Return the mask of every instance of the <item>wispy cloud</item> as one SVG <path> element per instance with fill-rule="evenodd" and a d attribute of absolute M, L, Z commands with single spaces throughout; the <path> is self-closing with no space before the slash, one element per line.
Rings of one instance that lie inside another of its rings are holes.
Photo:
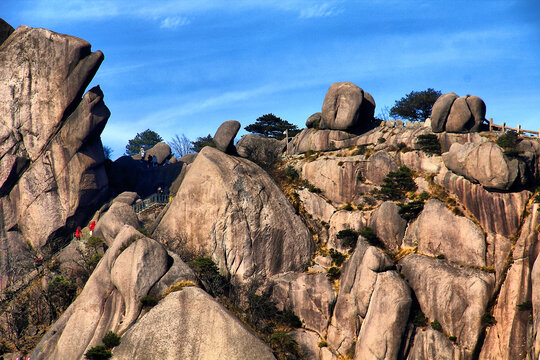
<path fill-rule="evenodd" d="M 300 10 L 300 18 L 305 18 L 307 19 L 312 18 L 325 17 L 334 16 L 339 14 L 343 12 L 343 10 L 337 8 L 330 3 L 322 3 L 324 4 L 317 5 L 317 4 L 309 6 Z"/>
<path fill-rule="evenodd" d="M 189 25 L 190 21 L 188 18 L 179 16 L 175 16 L 173 17 L 167 17 L 161 21 L 160 26 L 160 28 L 165 29 L 175 29 L 181 26 Z"/>

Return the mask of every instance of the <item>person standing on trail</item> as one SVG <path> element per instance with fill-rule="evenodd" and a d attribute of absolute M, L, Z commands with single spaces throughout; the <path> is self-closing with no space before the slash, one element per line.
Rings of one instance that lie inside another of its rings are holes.
<path fill-rule="evenodd" d="M 75 238 L 79 240 L 81 239 L 82 233 L 80 229 L 80 227 L 77 227 L 75 234 Z"/>
<path fill-rule="evenodd" d="M 89 226 L 90 232 L 90 236 L 94 235 L 93 234 L 93 230 L 95 229 L 95 220 L 93 220 Z"/>
<path fill-rule="evenodd" d="M 140 151 L 141 160 L 144 161 L 144 160 L 146 153 L 143 147 L 142 148 L 141 146 Z"/>

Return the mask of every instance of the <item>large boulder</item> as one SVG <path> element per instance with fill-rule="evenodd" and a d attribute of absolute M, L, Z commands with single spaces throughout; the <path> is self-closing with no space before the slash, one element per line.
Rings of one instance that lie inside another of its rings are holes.
<path fill-rule="evenodd" d="M 309 128 L 319 128 L 320 125 L 323 118 L 322 117 L 322 113 L 320 112 L 319 112 L 312 114 L 306 121 L 306 127 Z"/>
<path fill-rule="evenodd" d="M 519 159 L 506 157 L 502 148 L 495 144 L 490 142 L 480 143 L 482 144 L 468 143 L 464 145 L 456 143 L 451 146 L 449 152 L 443 154 L 443 159 L 444 163 L 447 168 L 473 182 L 479 183 L 483 186 L 489 189 L 504 190 L 508 190 L 515 186 L 526 184 L 524 164 Z"/>
<path fill-rule="evenodd" d="M 217 149 L 227 153 L 234 154 L 234 140 L 241 126 L 240 122 L 233 120 L 228 120 L 221 124 L 214 136 L 213 139 Z"/>
<path fill-rule="evenodd" d="M 404 239 L 404 243 L 411 247 L 418 247 L 418 251 L 423 254 L 434 256 L 444 255 L 445 258 L 457 264 L 481 267 L 486 265 L 486 245 L 484 236 L 481 229 L 470 220 L 464 217 L 453 214 L 445 205 L 438 200 L 432 199 L 426 203 L 422 212 L 415 222 L 408 227 Z"/>
<path fill-rule="evenodd" d="M 439 97 L 433 106 L 431 114 L 431 127 L 433 131 L 437 133 L 445 131 L 453 133 L 459 133 L 476 132 L 480 131 L 485 120 L 486 106 L 483 100 L 476 96 L 472 96 L 468 95 L 463 97 L 459 97 L 454 93 L 448 93 Z"/>
<path fill-rule="evenodd" d="M 415 254 L 411 254 L 399 261 L 401 272 L 417 297 L 421 310 L 430 321 L 437 320 L 441 325 L 444 333 L 457 338 L 461 358 L 470 359 L 474 350 L 483 327 L 482 318 L 486 310 L 493 288 L 494 275 L 483 271 L 465 267 L 459 267 L 451 265 L 445 261 Z"/>
<path fill-rule="evenodd" d="M 350 131 L 366 130 L 374 126 L 374 119 L 375 103 L 372 96 L 365 92 L 357 86 L 349 82 L 342 83 L 335 83 L 330 86 L 324 100 L 322 108 L 322 121 L 319 127 L 321 129 L 326 129 Z"/>
<path fill-rule="evenodd" d="M 106 212 L 98 220 L 95 227 L 94 235 L 102 238 L 108 246 L 111 246 L 115 238 L 125 225 L 129 225 L 135 228 L 139 228 L 139 220 L 132 206 L 132 203 L 127 203 L 122 200 L 128 196 L 125 196 L 132 193 L 125 192 L 118 196 L 112 203 Z"/>
<path fill-rule="evenodd" d="M 369 227 L 374 229 L 378 237 L 384 244 L 386 249 L 394 252 L 400 248 L 407 226 L 407 221 L 402 218 L 399 214 L 399 207 L 394 203 L 390 201 L 386 201 L 372 213 L 369 222 Z"/>
<path fill-rule="evenodd" d="M 174 292 L 168 295 L 123 335 L 120 345 L 114 349 L 114 359 L 122 360 L 165 359 L 222 359 L 239 360 L 250 359 L 275 360 L 271 349 L 256 336 L 240 321 L 209 295 L 197 287 L 186 287 L 180 291 Z"/>
<path fill-rule="evenodd" d="M 154 232 L 154 236 L 168 240 L 172 249 L 183 244 L 183 239 L 189 239 L 189 245 L 198 253 L 213 257 L 221 270 L 235 281 L 246 281 L 258 272 L 266 277 L 282 272 L 302 270 L 311 259 L 314 243 L 308 230 L 296 214 L 294 209 L 285 196 L 266 172 L 249 160 L 230 156 L 212 147 L 205 147 L 193 162 L 168 210 Z"/>
<path fill-rule="evenodd" d="M 333 130 L 320 130 L 312 128 L 306 128 L 296 135 L 290 143 L 290 152 L 293 154 L 304 153 L 310 151 L 328 151 L 335 150 L 344 146 L 345 142 L 349 146 L 348 140 L 349 142 L 356 136 L 345 131 Z M 341 144 L 341 146 L 337 146 L 337 144 Z"/>
<path fill-rule="evenodd" d="M 242 137 L 236 146 L 236 150 L 239 155 L 252 161 L 264 168 L 268 168 L 277 160 L 278 160 L 286 146 L 285 142 L 272 138 L 266 138 L 253 134 L 247 134 Z"/>
<path fill-rule="evenodd" d="M 363 174 L 364 177 L 375 184 L 379 185 L 383 184 L 386 177 L 390 172 L 398 171 L 398 166 L 395 160 L 392 155 L 385 151 L 379 151 L 370 157 L 367 166 L 366 170 Z"/>
<path fill-rule="evenodd" d="M 171 157 L 171 149 L 169 145 L 167 143 L 163 142 L 159 142 L 151 148 L 147 150 L 145 157 L 145 160 L 152 156 L 156 158 L 158 165 L 163 165 L 166 161 L 168 159 Z"/>
<path fill-rule="evenodd" d="M 447 118 L 450 112 L 451 107 L 454 102 L 458 97 L 458 95 L 454 93 L 446 93 L 439 97 L 434 104 L 432 108 L 431 117 L 431 125 L 433 132 L 437 133 L 445 131 Z"/>

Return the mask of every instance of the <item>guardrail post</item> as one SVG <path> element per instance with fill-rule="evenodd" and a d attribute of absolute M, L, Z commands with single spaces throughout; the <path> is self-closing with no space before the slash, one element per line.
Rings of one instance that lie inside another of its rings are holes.
<path fill-rule="evenodd" d="M 517 134 L 519 135 L 521 132 L 521 125 L 518 125 L 517 128 Z"/>
<path fill-rule="evenodd" d="M 540 137 L 540 127 L 538 130 L 538 137 Z"/>
<path fill-rule="evenodd" d="M 505 132 L 506 123 L 504 121 L 502 124 L 502 132 Z"/>
<path fill-rule="evenodd" d="M 490 118 L 489 123 L 489 131 L 491 132 L 493 128 L 493 118 Z"/>

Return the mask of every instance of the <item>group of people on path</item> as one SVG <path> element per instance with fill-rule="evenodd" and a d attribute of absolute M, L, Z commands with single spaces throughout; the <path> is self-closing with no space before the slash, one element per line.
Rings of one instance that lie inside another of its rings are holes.
<path fill-rule="evenodd" d="M 77 227 L 74 237 L 78 240 L 81 240 L 82 236 L 83 238 L 83 233 L 80 227 Z M 90 223 L 89 228 L 90 232 L 89 233 L 90 236 L 93 236 L 93 232 L 95 228 L 96 222 L 95 224 L 95 220 L 94 220 Z"/>
<path fill-rule="evenodd" d="M 153 167 L 157 167 L 158 165 L 158 161 L 156 156 L 149 155 L 147 159 L 145 161 L 146 152 L 144 148 L 142 146 L 140 150 L 141 161 L 144 163 L 146 163 L 146 167 L 148 168 Z"/>

